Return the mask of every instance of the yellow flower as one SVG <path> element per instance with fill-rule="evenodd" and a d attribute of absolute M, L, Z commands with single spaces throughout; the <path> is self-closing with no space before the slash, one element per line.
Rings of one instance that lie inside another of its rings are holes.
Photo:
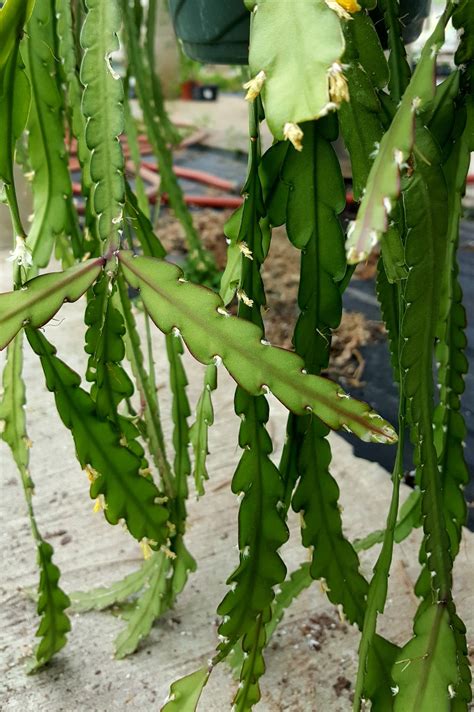
<path fill-rule="evenodd" d="M 302 140 L 304 135 L 302 130 L 299 125 L 295 123 L 287 122 L 284 126 L 283 132 L 284 138 L 290 141 L 293 145 L 296 150 L 302 151 L 303 147 L 302 144 Z"/>
<path fill-rule="evenodd" d="M 329 8 L 336 12 L 339 17 L 345 19 L 351 19 L 350 13 L 354 13 L 358 12 L 361 8 L 356 0 L 325 0 L 325 1 Z"/>
<path fill-rule="evenodd" d="M 350 13 L 355 13 L 361 10 L 361 7 L 356 0 L 336 0 L 336 1 L 339 5 Z"/>

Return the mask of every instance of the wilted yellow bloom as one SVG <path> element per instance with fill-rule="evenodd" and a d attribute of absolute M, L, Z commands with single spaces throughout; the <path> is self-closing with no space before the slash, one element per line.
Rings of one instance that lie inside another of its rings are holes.
<path fill-rule="evenodd" d="M 254 101 L 260 93 L 266 78 L 266 73 L 262 70 L 253 78 L 244 84 L 243 88 L 247 90 L 247 93 L 245 97 L 246 101 Z"/>
<path fill-rule="evenodd" d="M 343 69 L 342 65 L 335 61 L 328 70 L 329 94 L 332 102 L 333 102 L 338 106 L 344 101 L 349 101 L 349 93 L 347 81 L 343 73 Z"/>
<path fill-rule="evenodd" d="M 296 150 L 301 151 L 303 148 L 302 141 L 304 134 L 302 130 L 299 125 L 295 123 L 287 122 L 284 126 L 283 132 L 284 138 L 290 141 L 293 145 Z"/>

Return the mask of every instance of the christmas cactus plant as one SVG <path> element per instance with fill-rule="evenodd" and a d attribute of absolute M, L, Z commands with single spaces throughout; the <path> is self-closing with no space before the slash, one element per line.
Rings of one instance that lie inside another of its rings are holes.
<path fill-rule="evenodd" d="M 0 295 L 0 348 L 7 348 L 0 413 L 3 436 L 18 466 L 38 554 L 38 644 L 30 668 L 36 671 L 65 645 L 71 604 L 77 612 L 134 599 L 115 649 L 118 658 L 133 652 L 159 616 L 173 605 L 196 566 L 186 534 L 186 507 L 192 474 L 196 491 L 202 496 L 207 478 L 208 429 L 213 423 L 212 395 L 221 366 L 236 380 L 235 406 L 242 454 L 231 485 L 239 500 L 238 562 L 219 608 L 219 643 L 210 664 L 173 683 L 165 712 L 194 710 L 213 668 L 228 658 L 240 672 L 233 708 L 248 711 L 259 701 L 265 649 L 288 604 L 315 579 L 321 581 L 330 601 L 360 630 L 359 661 L 353 705 L 356 712 L 369 700 L 374 711 L 467 710 L 471 698 L 465 629 L 453 599 L 453 562 L 459 550 L 466 509 L 462 490 L 468 476 L 463 450 L 465 427 L 459 405 L 466 371 L 464 316 L 456 256 L 463 195 L 474 138 L 474 6 L 471 0 L 448 1 L 413 71 L 407 60 L 398 0 L 246 1 L 250 19 L 249 82 L 249 160 L 243 203 L 227 223 L 228 260 L 221 279 L 195 230 L 173 170 L 170 147 L 178 137 L 167 115 L 153 61 L 156 0 L 36 0 L 7 0 L 0 9 L 0 177 L 13 224 L 12 291 Z M 22 361 L 25 336 L 90 485 L 90 495 L 111 526 L 121 522 L 145 551 L 142 568 L 107 588 L 65 595 L 51 545 L 43 538 L 34 518 Z M 328 364 L 332 332 L 340 323 L 343 295 L 357 264 L 379 244 L 377 291 L 389 338 L 393 376 L 400 394 L 397 428 L 321 374 Z M 393 488 L 385 529 L 355 546 L 344 534 L 337 482 L 331 473 L 330 429 L 350 431 L 364 440 L 394 447 Z M 264 336 L 265 287 L 261 272 L 270 245 L 272 228 L 284 224 L 290 241 L 302 257 L 293 352 L 270 345 Z M 128 90 L 133 78 L 146 132 L 159 164 L 163 189 L 185 232 L 190 252 L 185 272 L 169 262 L 152 222 L 140 177 L 132 185 L 125 172 L 124 135 L 132 163 L 140 164 L 137 130 Z M 423 530 L 413 636 L 402 648 L 377 633 L 377 618 L 384 610 L 393 549 L 416 526 Z M 83 298 L 87 371 L 77 374 L 40 330 L 65 303 Z M 172 457 L 164 435 L 152 360 L 145 358 L 136 321 L 144 319 L 150 343 L 150 321 L 165 334 L 172 400 Z M 288 540 L 287 516 L 291 508 L 302 515 L 302 542 L 311 559 L 288 574 L 280 548 Z M 345 206 L 345 187 L 333 143 L 340 134 L 350 155 L 357 215 L 346 231 L 339 217 Z M 272 459 L 272 441 L 267 427 L 270 391 L 288 410 L 286 441 L 279 464 Z M 192 426 L 182 357 L 184 346 L 207 368 Z M 436 85 L 436 61 L 450 20 L 460 33 L 452 74 Z M 15 189 L 14 161 L 30 179 L 35 211 L 28 229 L 22 222 Z M 407 439 L 413 441 L 416 487 L 400 513 L 399 491 Z M 68 152 L 77 145 L 84 210 L 80 216 L 73 195 Z M 361 575 L 358 550 L 377 541 L 382 544 L 371 578 Z M 275 140 L 262 155 L 259 126 L 265 120 Z M 375 9 L 383 19 L 388 51 L 384 51 L 371 14 Z M 125 73 L 118 73 L 112 55 L 122 46 L 125 53 Z M 62 270 L 40 274 L 55 254 Z M 134 392 L 143 404 L 138 414 L 133 407 Z"/>

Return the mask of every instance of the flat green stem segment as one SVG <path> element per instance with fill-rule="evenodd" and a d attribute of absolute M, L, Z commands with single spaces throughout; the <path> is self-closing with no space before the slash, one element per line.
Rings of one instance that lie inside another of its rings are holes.
<path fill-rule="evenodd" d="M 153 564 L 153 557 L 157 554 L 153 554 L 149 559 L 145 560 L 140 568 L 123 578 L 109 586 L 99 587 L 86 592 L 78 591 L 70 593 L 71 604 L 71 608 L 74 613 L 82 613 L 94 610 L 103 610 L 109 607 L 123 602 L 131 596 L 139 592 L 144 586 L 149 577 L 151 568 Z"/>
<path fill-rule="evenodd" d="M 93 208 L 97 219 L 98 233 L 101 240 L 108 240 L 109 245 L 116 250 L 119 244 L 119 230 L 122 220 L 125 195 L 123 154 L 118 137 L 124 129 L 123 96 L 123 87 L 119 76 L 113 68 L 111 62 L 112 53 L 119 49 L 118 33 L 123 22 L 118 0 L 86 0 L 88 11 L 81 35 L 81 43 L 84 50 L 84 55 L 81 68 L 81 81 L 85 87 L 82 104 L 82 110 L 86 119 L 86 143 L 92 154 L 90 164 L 90 173 L 93 186 Z"/>
<path fill-rule="evenodd" d="M 462 133 L 455 141 L 450 155 L 444 169 L 448 184 L 449 217 L 447 233 L 448 241 L 448 250 L 441 283 L 440 313 L 437 328 L 436 360 L 438 365 L 439 402 L 434 411 L 434 437 L 442 483 L 446 525 L 448 530 L 453 558 L 457 555 L 466 518 L 466 504 L 462 489 L 470 480 L 464 450 L 467 429 L 461 409 L 461 397 L 465 388 L 464 378 L 468 371 L 469 364 L 465 352 L 467 341 L 465 332 L 466 324 L 466 311 L 462 302 L 462 292 L 456 255 L 459 242 L 459 225 L 462 214 L 462 199 L 471 156 L 469 143 L 474 144 L 474 97 L 469 108 L 466 124 Z M 466 118 L 457 106 L 457 119 L 462 124 Z"/>
<path fill-rule="evenodd" d="M 446 25 L 453 11 L 453 6 L 450 2 L 425 46 L 417 67 L 390 127 L 383 137 L 367 181 L 366 189 L 355 221 L 350 225 L 346 246 L 348 263 L 353 264 L 365 260 L 372 248 L 389 227 L 389 216 L 400 193 L 400 176 L 413 148 L 415 140 L 415 116 L 417 111 L 433 99 L 435 92 L 435 71 L 437 54 L 444 41 Z"/>
<path fill-rule="evenodd" d="M 204 667 L 178 680 L 171 685 L 169 697 L 161 709 L 161 712 L 195 712 L 204 687 L 208 680 L 210 674 L 210 670 Z"/>
<path fill-rule="evenodd" d="M 401 479 L 403 475 L 403 459 L 405 422 L 404 413 L 405 407 L 402 393 L 400 397 L 399 422 L 400 440 L 399 440 L 396 460 L 392 477 L 393 489 L 382 547 L 374 568 L 374 574 L 369 586 L 361 640 L 359 647 L 359 662 L 353 706 L 354 712 L 360 712 L 366 680 L 367 667 L 369 652 L 373 644 L 376 631 L 378 613 L 382 614 L 384 610 L 386 601 L 397 519 Z"/>
<path fill-rule="evenodd" d="M 156 618 L 168 607 L 165 595 L 168 584 L 168 572 L 171 567 L 171 561 L 164 551 L 155 552 L 151 560 L 154 564 L 149 571 L 149 576 L 147 584 L 134 609 L 126 626 L 120 633 L 115 641 L 115 657 L 121 659 L 135 651 L 141 640 L 148 635 Z"/>
<path fill-rule="evenodd" d="M 283 617 L 286 610 L 295 599 L 307 588 L 314 582 L 309 570 L 310 562 L 306 562 L 297 569 L 281 584 L 280 589 L 272 603 L 271 613 L 271 617 L 265 626 L 265 636 L 267 644 Z M 233 649 L 228 658 L 228 662 L 233 672 L 234 676 L 238 678 L 244 661 L 244 652 L 241 646 L 236 645 Z"/>
<path fill-rule="evenodd" d="M 38 588 L 38 597 L 37 612 L 41 617 L 41 621 L 35 636 L 42 638 L 35 651 L 35 655 L 28 668 L 28 672 L 35 672 L 49 661 L 67 642 L 66 635 L 71 629 L 70 621 L 64 611 L 68 608 L 70 602 L 68 597 L 58 585 L 60 574 L 58 567 L 52 562 L 53 548 L 49 543 L 41 539 L 38 545 L 38 564 L 40 571 L 40 580 Z"/>
<path fill-rule="evenodd" d="M 104 514 L 108 522 L 115 525 L 123 518 L 131 534 L 139 541 L 146 538 L 154 545 L 160 545 L 168 541 L 168 510 L 160 502 L 160 492 L 151 479 L 140 474 L 142 459 L 121 444 L 120 434 L 109 420 L 101 420 L 97 414 L 94 402 L 88 393 L 80 387 L 80 377 L 64 363 L 57 358 L 55 349 L 38 330 L 28 329 L 26 333 L 31 346 L 41 360 L 48 390 L 54 393 L 58 412 L 64 424 L 72 433 L 79 462 L 88 473 L 91 480 L 90 494 L 92 498 L 104 497 Z"/>
<path fill-rule="evenodd" d="M 77 153 L 81 167 L 81 179 L 84 192 L 88 194 L 90 187 L 90 152 L 86 144 L 85 135 L 86 120 L 81 107 L 83 88 L 79 79 L 74 32 L 74 26 L 77 22 L 77 18 L 73 17 L 74 7 L 69 0 L 55 0 L 55 6 L 57 17 L 58 51 L 64 74 L 68 105 L 70 109 L 70 127 L 74 136 L 77 140 Z"/>
<path fill-rule="evenodd" d="M 27 325 L 37 328 L 43 325 L 53 317 L 64 302 L 74 302 L 85 292 L 98 276 L 103 266 L 104 260 L 99 258 L 89 260 L 74 266 L 63 272 L 51 273 L 34 278 L 26 283 L 21 289 L 11 292 L 0 294 L 0 320 L 1 324 L 0 349 L 4 348 L 8 343 L 23 326 Z"/>
<path fill-rule="evenodd" d="M 187 479 L 191 470 L 191 464 L 189 454 L 189 435 L 188 418 L 190 414 L 190 408 L 186 392 L 186 388 L 188 384 L 186 374 L 183 367 L 181 357 L 183 353 L 183 346 L 179 335 L 169 334 L 166 339 L 166 348 L 169 365 L 170 387 L 173 398 L 172 410 L 173 428 L 173 443 L 175 454 L 173 465 L 176 487 L 176 496 L 183 502 L 187 499 L 188 493 Z"/>
<path fill-rule="evenodd" d="M 23 41 L 25 50 L 22 52 L 31 86 L 31 107 L 28 120 L 28 157 L 33 177 L 32 184 L 34 203 L 34 215 L 27 241 L 35 267 L 45 267 L 48 263 L 57 237 L 66 236 L 74 240 L 77 254 L 79 240 L 77 220 L 72 202 L 72 187 L 66 155 L 62 106 L 62 97 L 59 90 L 59 64 L 55 57 L 55 46 L 56 40 L 53 10 L 53 4 L 49 2 L 37 2 L 27 26 L 27 32 Z"/>
<path fill-rule="evenodd" d="M 0 71 L 6 63 L 16 43 L 20 40 L 23 27 L 32 12 L 36 0 L 8 0 L 0 9 Z"/>
<path fill-rule="evenodd" d="M 274 594 L 273 588 L 285 580 L 286 568 L 279 553 L 280 547 L 288 540 L 288 530 L 277 508 L 283 494 L 283 486 L 278 470 L 270 458 L 272 443 L 265 426 L 269 416 L 269 408 L 265 397 L 254 398 L 238 387 L 235 398 L 235 410 L 242 420 L 239 432 L 239 445 L 244 451 L 232 480 L 232 490 L 234 494 L 244 493 L 239 512 L 238 546 L 240 554 L 238 566 L 227 581 L 230 588 L 218 608 L 218 613 L 224 617 L 218 630 L 220 635 L 235 641 L 243 636 L 243 649 L 253 648 L 255 635 L 260 637 L 255 625 L 262 613 L 267 619 Z M 251 677 L 256 672 L 249 669 Z M 243 668 L 241 678 L 245 677 Z"/>
<path fill-rule="evenodd" d="M 0 144 L 2 148 L 0 155 L 0 179 L 5 183 L 5 191 L 9 207 L 14 231 L 17 236 L 26 237 L 21 221 L 19 208 L 14 184 L 13 165 L 13 160 L 16 141 L 22 134 L 28 117 L 31 95 L 30 87 L 19 52 L 19 45 L 13 49 L 6 64 L 0 68 Z"/>
<path fill-rule="evenodd" d="M 120 306 L 126 328 L 124 338 L 127 356 L 130 363 L 142 404 L 151 454 L 161 477 L 166 494 L 170 498 L 175 497 L 175 486 L 173 474 L 166 455 L 165 443 L 161 423 L 157 393 L 145 368 L 138 331 L 127 291 L 127 286 L 123 278 L 120 274 L 117 281 Z"/>
<path fill-rule="evenodd" d="M 453 691 L 457 681 L 456 648 L 455 634 L 450 624 L 450 616 L 445 604 L 431 604 L 415 621 L 414 636 L 400 652 L 392 671 L 395 687 L 395 712 L 432 712 L 437 709 L 443 710 L 454 709 L 450 704 L 450 690 Z M 456 709 L 468 709 L 464 707 Z"/>
<path fill-rule="evenodd" d="M 392 427 L 365 404 L 349 397 L 338 385 L 326 379 L 304 373 L 302 359 L 293 353 L 262 343 L 262 333 L 259 327 L 227 314 L 219 297 L 213 291 L 189 283 L 182 279 L 182 271 L 175 266 L 149 257 L 133 257 L 131 253 L 121 252 L 119 256 L 124 274 L 129 283 L 140 290 L 146 308 L 156 325 L 165 333 L 169 333 L 175 328 L 179 329 L 188 347 L 196 359 L 207 365 L 219 358 L 238 383 L 251 394 L 260 395 L 268 389 L 291 411 L 303 415 L 312 410 L 330 427 L 336 429 L 346 427 L 365 440 L 386 443 L 394 442 L 398 439 Z"/>
<path fill-rule="evenodd" d="M 322 0 L 289 3 L 285 0 L 259 0 L 253 12 L 251 28 L 249 62 L 252 75 L 258 75 L 262 70 L 265 74 L 262 95 L 267 122 L 276 139 L 284 138 L 284 127 L 286 123 L 298 123 L 318 118 L 337 106 L 330 97 L 328 74 L 333 64 L 339 62 L 344 50 L 344 40 L 338 15 Z"/>
<path fill-rule="evenodd" d="M 208 453 L 208 433 L 209 427 L 214 423 L 214 414 L 211 394 L 217 387 L 217 368 L 214 363 L 206 367 L 203 389 L 196 408 L 196 419 L 190 428 L 189 432 L 190 440 L 194 453 L 194 464 L 193 471 L 196 490 L 199 496 L 204 495 L 204 482 L 209 479 L 206 464 L 206 460 Z"/>
<path fill-rule="evenodd" d="M 23 332 L 9 344 L 3 378 L 3 396 L 0 403 L 0 420 L 5 425 L 0 436 L 10 448 L 20 474 L 32 532 L 37 550 L 37 557 L 40 576 L 38 595 L 37 611 L 41 619 L 36 635 L 41 639 L 32 657 L 28 662 L 28 672 L 34 672 L 48 662 L 66 643 L 66 634 L 70 629 L 70 622 L 64 610 L 70 605 L 69 599 L 59 586 L 60 571 L 52 561 L 53 549 L 42 537 L 36 522 L 33 506 L 33 497 L 34 485 L 29 472 L 29 442 L 26 429 L 25 407 L 25 385 L 22 377 L 23 357 L 22 350 Z"/>
<path fill-rule="evenodd" d="M 410 81 L 411 73 L 410 67 L 407 61 L 407 57 L 402 35 L 402 21 L 400 17 L 400 8 L 398 0 L 380 0 L 379 5 L 383 13 L 388 36 L 389 54 L 388 62 L 390 71 L 389 86 L 390 95 L 394 102 L 398 103 L 403 95 L 406 88 Z"/>

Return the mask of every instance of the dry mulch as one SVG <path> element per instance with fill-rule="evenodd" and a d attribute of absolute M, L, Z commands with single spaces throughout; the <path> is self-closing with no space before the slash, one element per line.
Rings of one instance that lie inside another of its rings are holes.
<path fill-rule="evenodd" d="M 297 295 L 299 279 L 300 253 L 289 242 L 284 228 L 273 229 L 271 249 L 261 271 L 266 289 L 267 305 L 264 318 L 267 339 L 273 344 L 292 349 L 292 336 L 298 315 Z M 333 334 L 328 375 L 335 379 L 343 377 L 349 385 L 356 387 L 361 385 L 365 362 L 360 349 L 370 343 L 385 338 L 386 333 L 382 322 L 368 320 L 362 313 L 344 311 L 340 326 Z M 193 220 L 205 247 L 213 254 L 219 270 L 225 267 L 227 242 L 222 228 L 233 211 L 203 209 L 192 212 Z M 157 230 L 160 238 L 168 252 L 176 257 L 184 257 L 186 250 L 184 235 L 181 225 L 168 211 L 162 211 L 158 221 Z M 356 270 L 355 279 L 372 279 L 375 274 L 377 257 L 373 256 Z"/>

